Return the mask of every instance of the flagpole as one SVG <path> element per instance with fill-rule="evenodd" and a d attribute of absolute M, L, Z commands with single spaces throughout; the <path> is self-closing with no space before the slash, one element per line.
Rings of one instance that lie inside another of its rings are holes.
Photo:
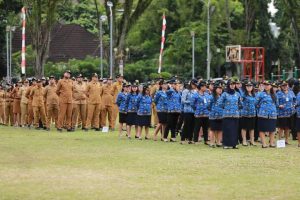
<path fill-rule="evenodd" d="M 165 12 L 163 15 L 162 33 L 161 44 L 160 52 L 159 61 L 158 75 L 159 74 L 161 73 L 162 63 L 163 53 L 165 41 L 165 37 L 166 25 L 166 21 Z"/>

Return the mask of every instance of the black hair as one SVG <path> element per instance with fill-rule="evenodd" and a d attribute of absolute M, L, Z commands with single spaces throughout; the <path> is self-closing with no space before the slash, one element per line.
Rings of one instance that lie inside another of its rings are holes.
<path fill-rule="evenodd" d="M 130 93 L 133 94 L 134 93 L 139 94 L 139 88 L 136 86 L 132 86 L 131 89 Z M 134 88 L 133 87 L 137 87 L 137 91 L 135 93 L 132 89 Z"/>
<path fill-rule="evenodd" d="M 147 86 L 143 86 L 142 95 L 143 96 L 147 95 L 146 94 L 146 90 L 150 88 Z"/>
<path fill-rule="evenodd" d="M 212 93 L 212 95 L 215 101 L 217 100 L 218 96 L 217 92 L 216 91 L 218 87 L 214 87 Z"/>
<path fill-rule="evenodd" d="M 253 85 L 252 87 L 252 91 L 250 92 L 252 96 L 255 96 L 255 90 Z M 250 96 L 247 90 L 246 90 L 245 88 L 244 93 L 246 96 Z M 244 87 L 246 88 L 246 86 Z M 273 89 L 273 88 L 272 87 L 272 89 Z"/>
<path fill-rule="evenodd" d="M 270 94 L 272 99 L 275 104 L 276 101 L 276 95 L 273 89 L 273 86 L 270 90 Z M 264 91 L 267 93 L 265 89 Z"/>

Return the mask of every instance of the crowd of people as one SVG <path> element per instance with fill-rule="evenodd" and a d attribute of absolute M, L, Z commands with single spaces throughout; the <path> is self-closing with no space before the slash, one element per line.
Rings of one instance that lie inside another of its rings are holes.
<path fill-rule="evenodd" d="M 167 81 L 163 79 L 158 79 L 150 83 L 140 84 L 137 80 L 132 83 L 126 82 L 122 75 L 117 75 L 115 82 L 112 78 L 102 79 L 95 73 L 88 79 L 79 74 L 75 78 L 71 78 L 71 71 L 66 71 L 61 79 L 57 81 L 53 75 L 47 79 L 37 79 L 33 78 L 20 81 L 14 85 L 0 86 L 0 123 L 8 126 L 23 127 L 49 130 L 54 122 L 57 131 L 62 132 L 65 128 L 68 132 L 72 132 L 79 128 L 85 131 L 93 129 L 99 131 L 108 124 L 110 130 L 114 131 L 117 117 L 119 121 L 119 136 L 122 137 L 125 130 L 127 138 L 131 139 L 134 128 L 134 139 L 143 140 L 142 131 L 145 130 L 145 140 L 158 140 L 158 135 L 161 135 L 160 139 L 165 142 L 176 142 L 176 138 L 180 133 L 180 144 L 196 144 L 202 141 L 211 148 L 218 147 L 237 149 L 239 144 L 244 146 L 261 144 L 262 148 L 276 148 L 276 139 L 280 140 L 284 138 L 286 146 L 290 144 L 290 134 L 293 140 L 298 140 L 298 147 L 300 147 L 300 93 L 298 80 L 253 82 L 246 80 L 240 81 L 236 79 L 220 80 L 215 81 L 211 80 L 206 81 L 200 78 L 182 82 L 175 77 Z M 150 135 L 149 129 L 154 126 L 153 139 Z"/>

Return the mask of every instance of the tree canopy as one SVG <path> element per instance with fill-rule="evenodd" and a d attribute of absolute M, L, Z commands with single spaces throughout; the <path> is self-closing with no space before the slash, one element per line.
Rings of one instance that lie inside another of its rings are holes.
<path fill-rule="evenodd" d="M 200 1 L 196 0 L 125 0 L 121 1 L 113 0 L 114 32 L 114 48 L 116 48 L 116 70 L 120 58 L 125 59 L 125 75 L 133 79 L 141 79 L 146 80 L 155 75 L 157 71 L 161 37 L 162 16 L 165 12 L 167 23 L 166 40 L 163 63 L 163 72 L 187 78 L 191 78 L 192 52 L 191 30 L 195 32 L 195 70 L 197 76 L 204 76 L 206 72 L 207 24 L 207 0 Z M 224 75 L 224 69 L 229 66 L 225 61 L 225 46 L 231 44 L 238 44 L 244 46 L 260 46 L 266 48 L 266 75 L 273 71 L 273 66 L 279 63 L 282 69 L 289 69 L 300 64 L 300 46 L 299 39 L 300 15 L 298 11 L 300 7 L 300 0 L 273 0 L 278 12 L 273 17 L 268 10 L 268 5 L 272 0 L 261 1 L 257 0 L 211 0 L 210 12 L 211 16 L 211 56 L 212 77 Z M 6 1 L 0 2 L 0 9 L 6 12 L 0 16 L 1 24 L 0 29 L 1 35 L 0 39 L 1 45 L 1 67 L 5 62 L 5 25 L 13 23 L 20 26 L 19 20 L 6 20 L 11 16 L 17 16 L 18 10 L 24 5 L 31 6 L 31 16 L 29 25 L 34 35 L 33 40 L 42 39 L 41 46 L 47 44 L 47 40 L 42 40 L 47 37 L 44 26 L 48 24 L 52 25 L 57 22 L 79 24 L 98 37 L 99 33 L 99 16 L 104 15 L 109 15 L 109 10 L 106 4 L 107 0 L 100 1 L 90 0 L 61 0 L 51 1 L 43 0 L 39 11 L 39 4 L 34 4 L 37 0 L 21 0 Z M 109 21 L 104 23 L 104 33 L 105 59 L 107 59 L 109 42 Z M 47 56 L 47 47 L 40 47 L 43 55 L 39 57 L 42 70 Z M 275 34 L 269 22 L 276 23 L 280 30 L 279 36 Z M 32 48 L 36 62 L 38 59 L 38 45 L 34 43 Z M 123 54 L 122 58 L 117 54 Z M 35 62 L 35 67 L 39 64 Z M 39 29 L 36 28 L 39 23 Z"/>

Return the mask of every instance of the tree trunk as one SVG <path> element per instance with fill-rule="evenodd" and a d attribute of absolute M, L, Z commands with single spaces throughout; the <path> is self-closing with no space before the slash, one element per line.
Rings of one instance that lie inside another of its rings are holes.
<path fill-rule="evenodd" d="M 233 41 L 234 35 L 233 37 L 233 32 L 230 19 L 230 14 L 231 16 L 229 5 L 229 0 L 227 0 L 225 1 L 226 17 L 227 27 L 229 35 L 229 43 L 231 44 Z"/>

